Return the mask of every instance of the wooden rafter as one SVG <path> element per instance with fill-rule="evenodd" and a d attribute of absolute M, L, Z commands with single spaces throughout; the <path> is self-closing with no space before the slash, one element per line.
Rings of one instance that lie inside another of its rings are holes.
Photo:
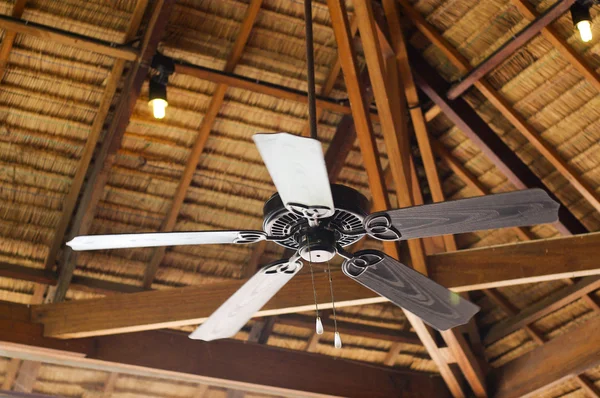
<path fill-rule="evenodd" d="M 115 389 L 116 383 L 119 376 L 119 373 L 115 372 L 111 372 L 108 376 L 106 381 L 104 385 L 103 392 L 102 390 L 103 397 L 108 398 L 112 395 Z"/>
<path fill-rule="evenodd" d="M 257 80 L 200 66 L 178 62 L 175 62 L 175 69 L 176 73 L 180 73 L 216 83 L 274 97 L 306 104 L 308 100 L 306 92 L 293 89 L 283 86 Z M 317 96 L 316 101 L 316 107 L 346 115 L 351 114 L 351 107 L 347 105 L 331 99 Z M 376 113 L 370 112 L 369 117 L 375 122 L 379 122 L 379 117 Z"/>
<path fill-rule="evenodd" d="M 419 103 L 407 58 L 406 50 L 395 3 L 391 1 L 383 2 L 392 40 L 388 42 L 385 32 L 377 26 L 371 3 L 359 1 L 355 5 L 364 51 L 376 101 L 381 118 L 391 172 L 396 190 L 399 206 L 408 207 L 415 204 L 410 190 L 420 188 L 411 184 L 411 173 L 408 166 L 410 159 L 410 151 L 408 147 L 408 134 L 406 121 L 400 121 L 398 116 L 403 114 L 405 106 L 404 97 L 408 103 L 416 133 L 427 133 L 421 110 L 414 107 Z M 448 331 L 442 333 L 460 367 L 476 396 L 483 397 L 487 396 L 484 376 L 475 358 L 463 337 L 457 331 Z M 454 396 L 464 396 L 465 392 L 460 386 L 460 382 L 439 353 L 439 348 L 432 337 L 432 333 L 421 320 L 407 313 L 408 318 L 436 364 Z M 410 240 L 408 244 L 413 267 L 427 275 L 424 246 L 417 240 Z M 435 183 L 439 197 L 435 200 L 444 201 L 435 164 L 425 164 L 430 184 Z M 421 139 L 419 143 L 424 153 L 431 150 L 429 143 Z M 450 246 L 450 250 L 457 250 L 451 237 L 446 239 L 446 247 Z M 383 52 L 391 54 L 384 66 L 381 48 L 387 48 Z M 404 90 L 404 94 L 398 90 L 401 86 Z"/>
<path fill-rule="evenodd" d="M 116 108 L 115 114 L 96 156 L 94 166 L 91 171 L 72 222 L 71 234 L 86 234 L 89 230 L 104 188 L 108 180 L 108 174 L 115 161 L 115 155 L 120 147 L 123 137 L 142 87 L 148 73 L 151 60 L 165 31 L 174 2 L 166 0 L 155 1 L 152 14 L 142 41 L 140 58 L 133 64 L 122 92 L 127 94 L 121 96 Z M 63 301 L 71 282 L 76 265 L 77 257 L 72 251 L 67 250 L 67 254 L 60 268 L 60 273 L 54 301 Z"/>
<path fill-rule="evenodd" d="M 173 230 L 185 198 L 186 193 L 190 185 L 209 136 L 225 98 L 228 85 L 220 83 L 216 86 L 210 103 L 200 125 L 195 143 L 187 160 L 185 168 L 167 215 L 160 228 L 159 232 L 168 232 Z M 247 8 L 245 16 L 224 69 L 227 74 L 233 72 L 241 57 L 262 4 L 262 0 L 251 0 Z M 143 287 L 150 288 L 166 251 L 166 246 L 155 249 L 144 275 Z"/>
<path fill-rule="evenodd" d="M 471 70 L 466 75 L 462 77 L 460 82 L 455 84 L 448 92 L 448 98 L 455 99 L 461 95 L 487 74 L 505 61 L 516 51 L 539 33 L 552 22 L 557 19 L 568 10 L 575 0 L 563 0 L 558 2 L 542 15 L 538 17 L 491 55 Z"/>
<path fill-rule="evenodd" d="M 412 122 L 432 196 L 433 202 L 443 202 L 445 198 L 440 181 L 423 113 L 420 104 L 416 86 L 414 82 L 406 48 L 406 45 L 399 18 L 399 11 L 395 0 L 384 0 L 383 4 L 391 43 L 396 58 L 403 87 Z M 457 362 L 466 379 L 477 397 L 487 397 L 485 377 L 477 359 L 461 333 L 454 330 L 441 332 L 441 334 Z M 446 235 L 442 237 L 446 251 L 457 251 L 457 245 L 452 235 Z M 420 191 L 419 185 L 413 184 L 413 191 Z M 411 171 L 414 175 L 414 165 Z M 401 206 L 408 205 L 401 202 Z M 382 32 L 381 36 L 386 37 Z M 412 201 L 412 205 L 417 204 Z"/>
<path fill-rule="evenodd" d="M 561 157 L 557 150 L 549 145 L 533 127 L 529 125 L 525 118 L 517 112 L 501 94 L 495 90 L 489 82 L 482 79 L 475 82 L 475 86 L 498 110 L 532 145 L 538 151 L 553 165 L 596 210 L 600 212 L 600 196 L 583 178 L 573 171 L 571 166 Z M 465 73 L 471 70 L 470 62 L 461 54 L 438 32 L 425 19 L 422 15 L 411 6 L 408 0 L 397 0 L 403 9 L 411 18 L 417 27 L 435 46 L 439 48 L 460 71 Z"/>
<path fill-rule="evenodd" d="M 2 43 L 0 47 L 0 81 L 2 80 L 6 72 L 6 68 L 10 54 L 17 32 L 9 30 L 7 30 L 2 40 Z M 13 5 L 11 14 L 13 18 L 21 18 L 24 11 L 27 0 L 17 0 Z"/>
<path fill-rule="evenodd" d="M 578 70 L 587 81 L 599 91 L 600 91 L 600 75 L 586 62 L 584 58 L 571 47 L 559 34 L 552 26 L 546 26 L 541 33 L 561 54 L 568 61 Z M 517 7 L 519 11 L 525 18 L 534 19 L 538 17 L 535 7 L 525 0 L 510 0 Z"/>
<path fill-rule="evenodd" d="M 128 61 L 134 61 L 138 58 L 138 54 L 136 50 L 127 46 L 115 46 L 108 42 L 96 39 L 55 28 L 50 27 L 8 16 L 0 15 L 0 28 L 11 32 L 29 35 L 37 38 L 41 40 L 45 40 L 93 52 Z"/>
<path fill-rule="evenodd" d="M 591 368 L 600 365 L 600 334 L 596 332 L 600 326 L 600 317 L 596 317 L 582 325 L 564 333 L 545 344 L 510 362 L 494 371 L 493 376 L 494 380 L 493 397 L 502 398 L 531 397 L 550 387 L 568 379 L 574 375 L 578 375 Z"/>
<path fill-rule="evenodd" d="M 98 370 L 121 373 L 130 373 L 134 371 L 138 374 L 204 383 L 229 388 L 260 392 L 265 394 L 289 396 L 314 396 L 318 394 L 374 398 L 391 396 L 416 397 L 428 396 L 444 398 L 448 396 L 440 378 L 426 373 L 396 369 L 326 356 L 233 340 L 223 340 L 202 344 L 188 338 L 184 333 L 157 331 L 97 337 L 90 339 L 66 341 L 40 337 L 41 329 L 39 325 L 23 322 L 28 310 L 25 306 L 11 304 L 0 308 L 0 353 L 17 357 L 22 355 L 37 361 L 59 363 L 66 366 L 87 367 L 93 366 Z M 18 346 L 14 344 L 24 344 L 29 347 Z"/>
<path fill-rule="evenodd" d="M 84 147 L 74 176 L 71 183 L 68 193 L 63 202 L 62 212 L 45 260 L 45 269 L 54 269 L 57 255 L 63 245 L 66 232 L 74 212 L 75 207 L 82 188 L 93 156 L 102 133 L 104 124 L 112 103 L 114 99 L 117 88 L 122 76 L 126 63 L 124 59 L 117 59 L 114 63 L 107 79 L 104 91 L 92 125 Z M 147 0 L 138 0 L 136 7 L 130 21 L 125 41 L 131 40 L 137 32 L 143 15 L 146 9 Z"/>
<path fill-rule="evenodd" d="M 545 185 L 502 140 L 478 114 L 461 98 L 451 101 L 445 97 L 449 85 L 423 58 L 417 51 L 409 47 L 409 56 L 413 70 L 415 81 L 421 90 L 437 105 L 441 108 L 444 113 L 486 156 L 507 178 L 517 189 L 523 189 L 536 187 L 545 189 Z M 564 205 L 559 210 L 559 222 L 554 224 L 561 234 L 566 235 L 571 234 L 584 233 L 588 231 L 581 223 Z M 549 192 L 552 197 L 558 201 L 555 195 Z"/>
<path fill-rule="evenodd" d="M 110 296 L 98 299 L 73 301 L 35 306 L 33 312 L 35 321 L 44 323 L 47 336 L 67 338 L 199 324 L 209 316 L 240 287 L 243 281 L 230 281 L 222 283 Z M 432 255 L 427 257 L 429 278 L 456 291 L 465 291 L 599 274 L 600 269 L 596 260 L 600 249 L 600 232 L 564 238 L 549 239 Z M 299 274 L 257 313 L 255 317 L 306 311 L 315 307 L 310 274 Z M 336 283 L 336 307 L 377 303 L 386 300 L 342 275 L 341 271 L 332 269 L 332 276 Z M 317 297 L 324 298 L 318 302 L 320 308 L 331 308 L 331 301 L 324 299 L 329 296 L 329 286 L 324 280 L 316 283 Z"/>

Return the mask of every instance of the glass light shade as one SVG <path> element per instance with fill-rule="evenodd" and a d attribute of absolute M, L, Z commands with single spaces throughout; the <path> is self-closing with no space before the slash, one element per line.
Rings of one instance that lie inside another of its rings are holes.
<path fill-rule="evenodd" d="M 590 21 L 585 20 L 578 23 L 577 24 L 577 28 L 579 31 L 581 39 L 584 42 L 588 42 L 592 40 L 592 34 L 591 25 Z"/>
<path fill-rule="evenodd" d="M 152 107 L 153 113 L 154 118 L 159 119 L 161 119 L 165 117 L 166 113 L 166 108 L 168 104 L 166 100 L 159 98 L 157 98 L 150 101 L 149 100 L 149 105 Z"/>

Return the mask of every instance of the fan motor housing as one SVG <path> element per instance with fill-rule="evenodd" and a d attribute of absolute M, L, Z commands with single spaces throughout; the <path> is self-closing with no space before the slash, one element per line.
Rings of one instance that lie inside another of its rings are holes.
<path fill-rule="evenodd" d="M 325 244 L 321 247 L 315 247 L 317 240 L 322 241 L 332 239 L 325 239 L 325 233 L 333 233 L 333 242 L 329 242 L 334 246 L 336 242 L 343 247 L 347 246 L 361 239 L 364 234 L 359 233 L 364 230 L 363 223 L 364 218 L 369 214 L 370 206 L 369 202 L 363 194 L 349 187 L 332 183 L 331 188 L 335 211 L 333 216 L 320 220 L 319 226 L 315 228 L 309 226 L 307 219 L 291 212 L 285 207 L 278 193 L 274 194 L 265 204 L 263 229 L 269 236 L 287 238 L 274 242 L 289 249 L 296 250 L 312 242 L 311 255 L 321 254 L 320 260 L 325 261 L 330 251 L 329 244 Z M 323 229 L 329 231 L 320 234 L 319 229 Z"/>

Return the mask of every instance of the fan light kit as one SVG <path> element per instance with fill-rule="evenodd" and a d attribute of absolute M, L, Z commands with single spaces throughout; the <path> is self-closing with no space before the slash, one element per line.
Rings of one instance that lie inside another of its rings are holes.
<path fill-rule="evenodd" d="M 316 334 L 322 334 L 324 330 L 319 312 L 312 263 L 327 263 L 334 324 L 334 346 L 341 349 L 342 341 L 337 328 L 334 293 L 330 262 L 337 254 L 344 259 L 341 269 L 346 276 L 415 315 L 438 330 L 446 330 L 466 323 L 479 311 L 478 307 L 411 268 L 377 250 L 361 250 L 353 254 L 343 249 L 366 236 L 385 241 L 397 241 L 491 229 L 557 222 L 559 205 L 541 188 L 384 211 L 369 214 L 369 202 L 361 193 L 347 186 L 330 184 L 321 145 L 317 138 L 316 98 L 315 93 L 311 1 L 305 0 L 305 15 L 307 50 L 308 104 L 311 139 L 285 133 L 257 134 L 253 139 L 278 192 L 265 203 L 263 230 L 209 231 L 81 236 L 67 243 L 74 251 L 204 244 L 250 244 L 267 240 L 294 251 L 291 258 L 277 261 L 262 268 L 225 302 L 191 334 L 189 338 L 207 341 L 232 337 L 287 283 L 303 268 L 303 262 L 308 262 L 312 281 L 316 315 Z M 157 104 L 154 109 L 155 117 L 163 117 L 166 104 L 166 83 L 173 70 L 171 60 L 157 53 L 152 65 L 159 73 L 151 79 L 151 102 Z"/>

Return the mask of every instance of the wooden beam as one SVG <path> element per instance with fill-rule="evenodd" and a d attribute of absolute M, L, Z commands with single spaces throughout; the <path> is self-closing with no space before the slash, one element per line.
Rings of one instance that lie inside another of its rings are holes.
<path fill-rule="evenodd" d="M 116 107 L 115 115 L 99 149 L 96 156 L 94 166 L 90 173 L 88 180 L 79 202 L 79 206 L 72 221 L 71 236 L 84 234 L 88 233 L 105 186 L 108 180 L 110 170 L 116 159 L 115 155 L 119 148 L 144 82 L 147 76 L 151 60 L 165 31 L 174 2 L 164 0 L 160 0 L 154 3 L 154 9 L 143 39 L 141 47 L 141 57 L 132 67 L 123 89 L 123 93 Z M 60 274 L 55 297 L 55 302 L 64 300 L 76 267 L 77 255 L 67 248 L 64 262 L 60 268 Z"/>
<path fill-rule="evenodd" d="M 350 335 L 383 340 L 408 344 L 419 345 L 420 341 L 418 337 L 415 333 L 411 332 L 373 326 L 352 322 L 337 320 L 337 328 L 340 333 Z M 314 329 L 315 325 L 315 318 L 310 316 L 297 314 L 279 315 L 276 323 L 287 325 Z"/>
<path fill-rule="evenodd" d="M 16 32 L 7 30 L 4 35 L 0 49 L 0 82 L 2 81 L 5 74 L 7 70 L 6 67 L 8 63 L 9 56 L 16 37 Z M 17 0 L 13 5 L 11 14 L 13 18 L 19 18 L 22 16 L 27 0 Z"/>
<path fill-rule="evenodd" d="M 401 84 L 393 57 L 384 60 L 370 2 L 366 1 L 356 1 L 354 6 L 374 96 L 378 107 L 391 170 L 393 175 L 400 206 L 410 206 L 412 202 L 410 180 L 408 165 L 408 138 L 405 120 L 400 119 L 405 109 L 404 97 L 398 92 Z M 342 65 L 353 113 L 356 129 L 360 142 L 362 134 L 372 140 L 374 136 L 369 120 L 365 117 L 364 90 L 360 87 L 357 77 L 356 57 L 350 44 L 345 6 L 341 1 L 329 0 L 328 3 L 340 56 L 346 59 L 346 66 Z M 446 363 L 443 362 L 437 353 L 437 348 L 431 332 L 420 319 L 405 311 L 407 317 L 440 371 L 453 396 L 462 398 L 464 394 L 459 382 Z M 368 163 L 369 158 L 362 150 L 366 171 L 371 174 L 369 181 L 375 207 L 379 209 L 389 208 L 389 203 L 378 160 Z M 422 243 L 418 240 L 408 241 L 413 266 L 422 273 L 427 273 Z M 384 246 L 384 250 L 393 257 L 399 258 L 399 254 L 395 247 Z M 351 84 L 356 87 L 351 91 Z"/>
<path fill-rule="evenodd" d="M 555 148 L 551 147 L 533 127 L 528 124 L 526 119 L 515 110 L 508 101 L 497 92 L 489 82 L 482 79 L 475 83 L 476 87 L 521 134 L 553 165 L 596 210 L 600 212 L 600 196 L 583 178 L 573 171 L 570 165 L 562 158 Z M 471 67 L 467 59 L 463 56 L 438 32 L 425 19 L 421 14 L 413 9 L 408 0 L 397 0 L 410 17 L 419 30 L 435 45 L 439 48 L 458 69 L 463 72 L 468 72 Z"/>
<path fill-rule="evenodd" d="M 136 49 L 127 46 L 119 45 L 112 43 L 59 29 L 42 25 L 29 21 L 24 21 L 18 18 L 2 15 L 0 15 L 0 29 L 13 32 L 32 36 L 38 39 L 52 42 L 116 58 L 122 59 L 126 61 L 135 61 L 138 56 Z"/>
<path fill-rule="evenodd" d="M 580 53 L 576 52 L 574 48 L 570 46 L 552 26 L 546 26 L 541 32 L 544 37 L 560 52 L 562 56 L 572 64 L 572 66 L 578 70 L 586 80 L 600 92 L 600 76 L 586 61 Z M 511 0 L 511 1 L 525 18 L 532 19 L 536 19 L 538 16 L 535 7 L 525 0 Z"/>
<path fill-rule="evenodd" d="M 588 395 L 593 398 L 600 398 L 600 389 L 586 377 L 581 375 L 580 375 L 576 377 L 576 381 L 578 382 L 582 389 Z"/>
<path fill-rule="evenodd" d="M 498 323 L 491 328 L 484 338 L 484 344 L 490 344 L 546 316 L 596 290 L 600 289 L 600 278 L 594 277 L 586 277 L 577 282 L 572 285 L 566 287 L 528 307 L 523 310 L 516 315 Z"/>
<path fill-rule="evenodd" d="M 390 43 L 396 60 L 412 122 L 432 196 L 433 202 L 441 202 L 445 200 L 428 134 L 425 119 L 420 104 L 416 86 L 414 82 L 411 68 L 409 63 L 405 40 L 400 23 L 398 6 L 395 0 L 383 0 L 383 7 L 389 31 Z M 464 338 L 458 331 L 452 330 L 440 333 L 448 345 L 462 372 L 474 393 L 478 397 L 487 397 L 485 377 L 474 354 Z M 456 251 L 457 247 L 452 235 L 444 235 L 443 238 L 446 251 Z M 408 194 L 407 198 L 398 197 L 400 206 L 405 207 L 416 204 Z M 411 247 L 409 242 L 414 267 L 414 258 L 413 253 L 417 250 L 419 259 L 424 257 L 424 251 L 423 246 Z M 408 182 L 410 178 L 407 169 L 401 177 L 406 182 L 404 186 L 398 186 L 395 176 L 396 187 L 403 190 L 409 189 Z M 387 36 L 382 31 L 379 36 L 384 41 Z M 418 268 L 426 270 L 426 264 L 422 263 Z M 418 184 L 411 188 L 416 191 L 420 191 Z M 404 152 L 403 157 L 409 157 L 407 148 Z M 395 135 L 403 133 L 398 130 Z M 396 92 L 394 95 L 403 95 Z M 394 167 L 391 161 L 390 166 Z"/>
<path fill-rule="evenodd" d="M 33 321 L 44 323 L 46 336 L 68 338 L 146 330 L 197 324 L 202 322 L 240 287 L 244 281 L 232 281 L 223 283 L 109 296 L 105 298 L 48 304 L 33 307 Z M 456 291 L 465 291 L 599 274 L 600 268 L 596 260 L 600 246 L 600 233 L 579 236 L 542 240 L 438 254 L 428 257 L 429 278 Z M 300 274 L 295 277 L 292 283 L 288 284 L 254 316 L 256 317 L 308 311 L 315 307 L 310 274 Z M 383 298 L 342 275 L 341 271 L 335 270 L 331 272 L 336 282 L 336 307 L 386 302 Z M 331 308 L 331 302 L 325 299 L 329 294 L 329 287 L 326 281 L 317 281 L 316 286 L 320 309 Z"/>
<path fill-rule="evenodd" d="M 429 271 L 430 278 L 445 286 L 454 287 L 454 291 L 467 291 L 560 279 L 593 275 L 598 274 L 591 270 L 600 254 L 600 232 L 574 236 L 539 240 L 475 249 L 463 250 L 451 253 L 437 254 L 428 257 Z M 455 285 L 459 281 L 466 284 L 460 286 Z"/>
<path fill-rule="evenodd" d="M 369 115 L 369 104 L 366 100 L 365 87 L 361 85 L 360 76 L 355 50 L 353 46 L 345 5 L 336 0 L 328 0 L 328 4 L 344 77 L 352 111 L 353 117 L 362 157 L 373 199 L 374 211 L 383 210 L 389 208 L 389 200 L 385 187 L 377 148 Z M 399 253 L 396 245 L 386 241 L 383 246 L 398 259 Z"/>
<path fill-rule="evenodd" d="M 220 84 L 278 98 L 306 104 L 308 103 L 308 98 L 307 93 L 287 87 L 249 78 L 234 74 L 177 61 L 175 64 L 175 72 Z M 351 114 L 351 107 L 334 100 L 317 95 L 316 102 L 317 108 L 319 108 L 333 112 L 343 114 Z M 372 121 L 379 122 L 379 116 L 372 112 L 368 114 Z"/>
<path fill-rule="evenodd" d="M 461 98 L 449 102 L 445 96 L 448 84 L 423 58 L 416 50 L 409 48 L 409 56 L 417 85 L 429 98 L 441 108 L 444 113 L 488 158 L 507 178 L 517 189 L 532 188 L 536 187 L 546 189 L 545 185 L 497 135 L 481 117 Z M 563 235 L 583 233 L 588 231 L 575 216 L 565 207 L 561 206 L 559 210 L 559 223 L 554 225 Z M 558 201 L 555 195 L 549 193 L 554 199 Z"/>
<path fill-rule="evenodd" d="M 578 375 L 591 368 L 600 365 L 600 334 L 596 332 L 600 327 L 600 317 L 596 317 L 582 325 L 570 330 L 539 347 L 497 369 L 493 372 L 494 386 L 492 390 L 494 398 L 532 397 L 552 385 L 556 385 L 566 380 L 574 375 Z"/>
<path fill-rule="evenodd" d="M 439 377 L 421 372 L 394 369 L 334 357 L 284 349 L 234 340 L 222 340 L 206 343 L 190 340 L 184 333 L 157 331 L 91 338 L 85 347 L 75 341 L 60 341 L 44 338 L 32 338 L 40 326 L 24 322 L 20 330 L 32 329 L 23 333 L 1 327 L 2 323 L 21 322 L 9 313 L 3 312 L 0 321 L 0 355 L 25 356 L 33 360 L 77 367 L 93 367 L 99 370 L 182 380 L 225 387 L 274 395 L 315 397 L 319 395 L 365 397 L 387 397 L 391 396 L 416 397 L 430 396 L 443 398 L 449 396 Z M 14 314 L 28 310 L 24 306 L 11 305 Z M 62 344 L 62 350 L 56 350 Z"/>
<path fill-rule="evenodd" d="M 19 369 L 17 377 L 14 383 L 13 390 L 18 392 L 31 393 L 33 389 L 38 374 L 41 367 L 41 362 L 37 361 L 23 361 Z"/>
<path fill-rule="evenodd" d="M 539 33 L 546 27 L 570 9 L 568 8 L 577 0 L 563 0 L 556 3 L 543 14 L 530 23 L 521 31 L 473 69 L 448 91 L 448 99 L 456 99 L 488 73 L 497 67 L 505 61 L 516 51 Z"/>
<path fill-rule="evenodd" d="M 125 67 L 125 61 L 121 59 L 117 59 L 114 63 L 107 79 L 105 88 L 99 106 L 84 147 L 74 176 L 73 177 L 68 193 L 64 199 L 60 219 L 57 226 L 45 260 L 45 268 L 50 270 L 54 268 L 57 255 L 63 246 L 67 229 L 73 216 L 75 207 L 85 180 L 91 161 L 101 136 L 106 118 L 108 114 Z M 145 11 L 146 0 L 138 1 L 131 21 L 129 31 L 133 32 L 131 35 L 126 37 L 126 41 L 130 41 L 139 28 L 139 24 Z"/>
<path fill-rule="evenodd" d="M 11 358 L 8 364 L 4 375 L 4 379 L 1 388 L 3 390 L 12 390 L 13 385 L 15 381 L 22 362 L 22 360 L 17 358 Z"/>
<path fill-rule="evenodd" d="M 180 211 L 185 199 L 186 193 L 191 183 L 210 133 L 216 121 L 219 112 L 225 99 L 225 95 L 228 88 L 227 84 L 218 84 L 215 89 L 209 105 L 200 125 L 195 142 L 188 157 L 184 171 L 165 219 L 161 225 L 159 232 L 170 232 L 174 228 Z M 242 55 L 245 46 L 262 4 L 262 0 L 251 0 L 247 7 L 245 16 L 224 69 L 227 74 L 233 72 Z M 144 274 L 143 286 L 149 290 L 166 252 L 166 247 L 161 247 L 154 250 L 153 254 Z"/>
<path fill-rule="evenodd" d="M 119 373 L 115 372 L 111 372 L 108 376 L 106 382 L 105 382 L 102 394 L 103 397 L 108 398 L 112 395 L 115 389 L 116 383 L 119 376 Z"/>

